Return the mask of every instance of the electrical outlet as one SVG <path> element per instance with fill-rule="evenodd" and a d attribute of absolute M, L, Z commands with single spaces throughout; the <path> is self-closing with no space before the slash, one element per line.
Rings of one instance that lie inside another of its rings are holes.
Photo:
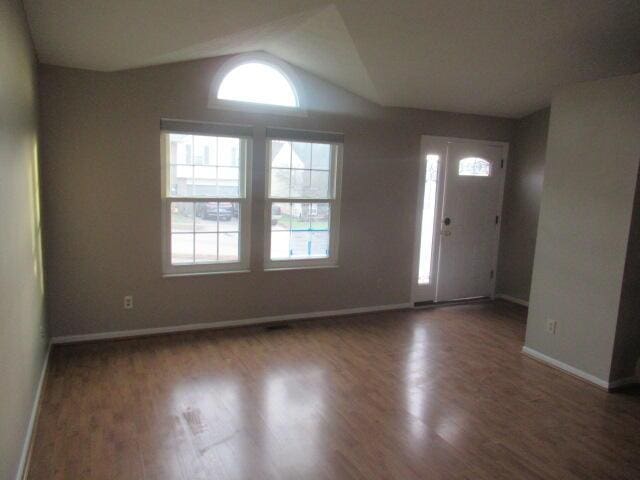
<path fill-rule="evenodd" d="M 124 297 L 124 309 L 133 309 L 133 296 L 129 295 Z"/>
<path fill-rule="evenodd" d="M 557 324 L 557 322 L 556 321 L 551 319 L 547 319 L 546 327 L 546 331 L 551 334 L 554 335 L 556 334 Z"/>

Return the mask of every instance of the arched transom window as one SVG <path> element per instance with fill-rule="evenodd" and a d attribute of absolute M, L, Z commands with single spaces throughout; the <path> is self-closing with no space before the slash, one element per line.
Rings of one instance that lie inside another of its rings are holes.
<path fill-rule="evenodd" d="M 458 174 L 461 176 L 477 176 L 486 177 L 490 176 L 491 172 L 491 163 L 484 159 L 477 157 L 467 157 L 459 160 Z"/>
<path fill-rule="evenodd" d="M 292 83 L 280 69 L 267 63 L 254 61 L 248 61 L 233 68 L 223 77 L 217 92 L 217 99 L 296 108 L 300 107 L 297 93 Z"/>

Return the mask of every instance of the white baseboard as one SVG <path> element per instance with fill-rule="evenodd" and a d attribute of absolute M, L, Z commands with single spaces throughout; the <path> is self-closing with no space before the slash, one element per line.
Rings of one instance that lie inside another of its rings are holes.
<path fill-rule="evenodd" d="M 497 294 L 496 293 L 495 298 L 502 299 L 509 302 L 517 304 L 522 306 L 527 307 L 529 306 L 529 302 L 509 295 L 503 294 Z"/>
<path fill-rule="evenodd" d="M 49 342 L 45 355 L 32 407 L 28 425 L 22 449 L 17 473 L 15 479 L 18 480 L 22 480 L 25 476 L 28 465 L 30 452 L 34 430 L 39 408 L 45 379 L 48 366 L 51 348 L 51 342 Z"/>
<path fill-rule="evenodd" d="M 528 347 L 524 346 L 522 349 L 522 353 L 532 358 L 547 364 L 604 389 L 608 390 L 611 388 L 611 384 L 607 381 L 569 365 L 565 363 L 548 356 Z"/>
<path fill-rule="evenodd" d="M 51 344 L 60 344 L 112 339 L 160 334 L 224 328 L 257 325 L 267 323 L 283 322 L 316 318 L 345 316 L 350 315 L 374 312 L 407 309 L 412 307 L 411 303 L 395 304 L 353 308 L 338 310 L 269 316 L 244 319 L 222 321 L 171 326 L 106 332 L 52 337 Z"/>

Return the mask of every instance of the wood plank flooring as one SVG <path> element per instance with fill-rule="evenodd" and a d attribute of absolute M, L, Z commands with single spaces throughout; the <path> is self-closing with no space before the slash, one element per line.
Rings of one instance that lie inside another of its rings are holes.
<path fill-rule="evenodd" d="M 28 479 L 190 479 L 332 479 L 640 479 L 640 392 L 610 394 L 521 355 L 524 336 L 525 309 L 498 302 L 297 322 L 288 329 L 244 328 L 55 347 L 52 353 Z"/>

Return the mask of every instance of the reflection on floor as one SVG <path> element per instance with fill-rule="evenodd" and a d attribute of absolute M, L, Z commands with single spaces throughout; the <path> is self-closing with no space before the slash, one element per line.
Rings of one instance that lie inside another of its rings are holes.
<path fill-rule="evenodd" d="M 53 351 L 28 479 L 37 479 L 417 479 L 454 478 L 483 479 L 558 478 L 567 479 L 640 478 L 640 393 L 609 394 L 521 355 L 526 310 L 500 302 L 298 322 L 289 329 L 244 328 L 58 347 Z"/>

